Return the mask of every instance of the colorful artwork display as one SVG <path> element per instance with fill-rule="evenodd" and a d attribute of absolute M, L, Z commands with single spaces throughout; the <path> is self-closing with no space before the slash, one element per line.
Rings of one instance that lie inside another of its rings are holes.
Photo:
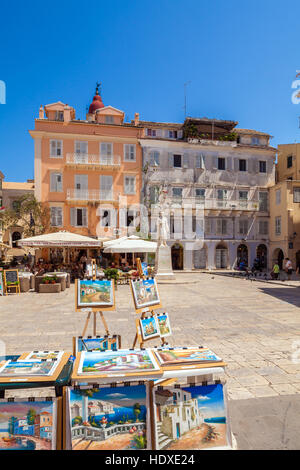
<path fill-rule="evenodd" d="M 156 449 L 159 450 L 163 449 L 172 450 L 198 450 L 219 447 L 225 447 L 231 445 L 224 395 L 223 384 L 205 385 L 183 387 L 179 388 L 163 388 L 154 390 L 155 415 Z"/>
<path fill-rule="evenodd" d="M 214 362 L 219 362 L 222 360 L 217 355 L 207 348 L 194 348 L 173 348 L 159 349 L 155 351 L 157 357 L 159 362 L 162 366 L 168 366 L 185 365 L 197 363 Z"/>
<path fill-rule="evenodd" d="M 40 400 L 36 401 L 18 401 L 10 402 L 6 400 L 0 400 L 0 450 L 52 450 L 56 448 L 56 401 L 46 401 Z"/>
<path fill-rule="evenodd" d="M 41 361 L 14 361 L 8 360 L 0 369 L 0 377 L 6 377 L 39 376 L 52 376 L 56 368 L 60 361 L 45 360 Z"/>
<path fill-rule="evenodd" d="M 114 301 L 113 281 L 109 280 L 77 280 L 77 306 L 82 308 L 83 307 L 91 307 L 95 308 L 108 307 L 113 307 Z"/>
<path fill-rule="evenodd" d="M 131 281 L 131 283 L 136 309 L 145 308 L 151 306 L 160 304 L 160 300 L 157 285 L 155 279 L 139 279 L 141 280 Z"/>
<path fill-rule="evenodd" d="M 140 327 L 142 335 L 143 340 L 146 340 L 159 336 L 159 329 L 157 321 L 157 319 L 154 315 L 153 317 L 151 317 L 140 319 Z"/>
<path fill-rule="evenodd" d="M 147 406 L 146 385 L 133 385 L 129 386 L 108 387 L 97 389 L 80 389 L 80 390 L 69 388 L 68 396 L 69 408 L 69 415 L 71 435 L 71 449 L 76 450 L 139 450 L 147 448 Z"/>
<path fill-rule="evenodd" d="M 132 373 L 130 374 L 160 370 L 150 350 L 140 350 L 124 350 L 100 352 L 82 352 L 78 369 L 78 375 L 99 375 L 111 373 Z"/>
<path fill-rule="evenodd" d="M 46 360 L 50 360 L 54 359 L 59 361 L 62 357 L 64 353 L 64 351 L 33 351 L 28 354 L 24 360 L 27 361 L 39 360 L 39 361 L 43 359 Z M 17 360 L 21 362 L 21 359 Z"/>
<path fill-rule="evenodd" d="M 116 336 L 108 336 L 88 338 L 80 338 L 80 337 L 76 339 L 77 345 L 77 352 L 88 351 L 88 352 L 99 351 L 103 351 L 110 350 L 117 351 L 119 348 L 119 336 L 115 335 Z"/>
<path fill-rule="evenodd" d="M 159 332 L 161 337 L 166 337 L 171 335 L 172 334 L 171 329 L 170 321 L 168 313 L 164 313 L 162 314 L 158 314 L 157 316 L 157 320 L 159 328 Z"/>

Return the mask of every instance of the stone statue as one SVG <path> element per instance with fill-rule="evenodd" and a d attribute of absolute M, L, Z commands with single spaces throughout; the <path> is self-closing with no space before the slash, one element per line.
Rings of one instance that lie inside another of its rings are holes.
<path fill-rule="evenodd" d="M 163 246 L 167 246 L 167 241 L 169 237 L 169 227 L 167 218 L 161 210 L 159 213 L 159 217 L 157 223 L 157 230 L 158 246 L 163 245 Z"/>

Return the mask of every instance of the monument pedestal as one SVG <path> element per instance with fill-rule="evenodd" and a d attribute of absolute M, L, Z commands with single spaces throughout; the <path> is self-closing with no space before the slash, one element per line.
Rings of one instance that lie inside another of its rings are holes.
<path fill-rule="evenodd" d="M 156 279 L 159 280 L 174 280 L 175 276 L 172 270 L 171 254 L 171 250 L 169 246 L 160 245 L 156 254 L 157 258 L 156 264 L 157 262 Z"/>

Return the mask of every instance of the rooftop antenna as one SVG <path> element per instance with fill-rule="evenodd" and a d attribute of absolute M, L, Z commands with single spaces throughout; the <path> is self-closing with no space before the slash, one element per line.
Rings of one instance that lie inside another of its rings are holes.
<path fill-rule="evenodd" d="M 184 115 L 186 119 L 187 113 L 187 92 L 186 94 L 187 84 L 188 86 L 191 82 L 192 81 L 188 81 L 184 83 Z"/>

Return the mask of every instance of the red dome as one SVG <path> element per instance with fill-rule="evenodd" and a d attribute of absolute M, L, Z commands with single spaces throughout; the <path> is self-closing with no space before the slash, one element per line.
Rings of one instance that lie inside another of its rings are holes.
<path fill-rule="evenodd" d="M 98 87 L 97 85 L 96 92 L 96 93 L 91 104 L 89 108 L 89 114 L 95 113 L 94 112 L 98 109 L 100 109 L 104 107 L 104 105 L 102 101 L 102 99 L 98 92 Z"/>

